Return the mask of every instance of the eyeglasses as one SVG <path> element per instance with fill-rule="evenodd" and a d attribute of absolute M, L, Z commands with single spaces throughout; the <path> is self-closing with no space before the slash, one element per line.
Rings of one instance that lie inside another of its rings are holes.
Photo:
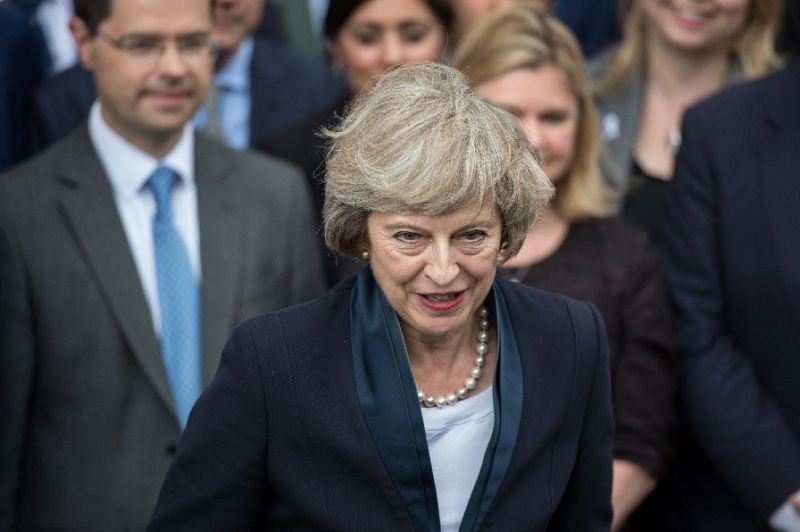
<path fill-rule="evenodd" d="M 198 64 L 216 58 L 218 54 L 218 47 L 212 42 L 210 32 L 200 32 L 181 35 L 172 38 L 155 34 L 131 34 L 116 38 L 99 30 L 96 34 L 115 48 L 143 62 L 154 63 L 160 59 L 166 50 L 170 41 L 174 41 L 176 48 L 183 61 L 188 64 Z"/>

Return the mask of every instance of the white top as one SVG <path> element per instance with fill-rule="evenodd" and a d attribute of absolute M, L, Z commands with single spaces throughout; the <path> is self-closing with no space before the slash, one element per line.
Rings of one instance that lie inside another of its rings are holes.
<path fill-rule="evenodd" d="M 795 511 L 791 504 L 787 501 L 777 510 L 772 515 L 769 522 L 773 529 L 783 532 L 800 532 L 800 516 L 797 511 Z M 794 493 L 794 497 L 800 497 L 800 491 Z"/>
<path fill-rule="evenodd" d="M 73 2 L 69 0 L 42 0 L 36 11 L 36 17 L 45 39 L 52 64 L 53 73 L 58 73 L 74 65 L 77 61 L 77 49 L 69 28 L 69 22 L 73 14 Z"/>
<path fill-rule="evenodd" d="M 194 132 L 191 124 L 186 124 L 181 138 L 173 149 L 160 161 L 130 143 L 115 132 L 107 125 L 102 116 L 99 101 L 92 105 L 89 120 L 89 132 L 91 140 L 112 186 L 115 202 L 151 313 L 156 334 L 160 337 L 161 319 L 156 276 L 152 224 L 156 209 L 155 199 L 146 181 L 159 165 L 165 165 L 179 174 L 171 195 L 173 222 L 186 247 L 193 273 L 199 282 L 201 276 L 199 254 L 199 229 L 196 187 L 194 177 Z"/>
<path fill-rule="evenodd" d="M 457 532 L 481 467 L 486 449 L 490 440 L 494 423 L 494 415 L 492 387 L 474 396 L 442 408 L 422 408 L 422 413 L 435 484 L 442 532 Z"/>

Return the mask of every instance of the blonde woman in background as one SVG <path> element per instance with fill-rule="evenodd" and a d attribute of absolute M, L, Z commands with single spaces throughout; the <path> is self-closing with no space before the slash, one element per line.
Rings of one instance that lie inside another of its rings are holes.
<path fill-rule="evenodd" d="M 737 80 L 761 76 L 778 65 L 773 43 L 780 12 L 780 0 L 633 0 L 625 19 L 623 40 L 619 47 L 602 55 L 591 65 L 592 77 L 596 84 L 596 102 L 600 110 L 609 163 L 604 175 L 612 187 L 622 193 L 618 206 L 624 216 L 651 230 L 656 220 L 665 184 L 672 177 L 674 156 L 681 142 L 680 130 L 683 113 L 686 108 Z"/>
<path fill-rule="evenodd" d="M 465 72 L 475 85 L 477 93 L 517 116 L 530 142 L 541 152 L 544 170 L 558 190 L 551 205 L 543 211 L 535 227 L 529 231 L 518 255 L 505 262 L 499 274 L 512 280 L 591 301 L 598 307 L 607 325 L 612 383 L 612 400 L 617 429 L 614 443 L 613 488 L 614 529 L 619 529 L 631 513 L 653 489 L 669 462 L 676 417 L 672 401 L 675 389 L 668 303 L 655 254 L 645 233 L 620 220 L 602 217 L 609 212 L 611 198 L 599 172 L 600 132 L 581 52 L 569 30 L 552 16 L 533 7 L 519 5 L 490 14 L 465 37 L 455 56 L 455 66 Z"/>

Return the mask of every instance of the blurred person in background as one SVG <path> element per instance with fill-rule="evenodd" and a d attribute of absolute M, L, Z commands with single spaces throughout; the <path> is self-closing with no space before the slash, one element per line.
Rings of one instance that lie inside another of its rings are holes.
<path fill-rule="evenodd" d="M 776 43 L 776 46 L 782 56 L 787 57 L 791 62 L 800 58 L 800 3 L 793 1 L 784 2 L 782 19 Z"/>
<path fill-rule="evenodd" d="M 324 197 L 324 140 L 317 135 L 321 127 L 335 124 L 353 98 L 375 77 L 389 68 L 406 62 L 423 61 L 440 61 L 445 51 L 452 14 L 446 0 L 330 0 L 324 28 L 332 64 L 343 76 L 347 83 L 347 91 L 336 104 L 267 138 L 261 147 L 265 152 L 289 161 L 303 170 L 313 191 L 317 209 L 321 216 Z M 330 284 L 334 284 L 359 267 L 346 259 L 329 256 L 327 262 Z"/>
<path fill-rule="evenodd" d="M 617 9 L 617 0 L 449 0 L 454 12 L 454 25 L 449 47 L 454 50 L 461 39 L 475 24 L 492 11 L 516 4 L 524 4 L 535 5 L 550 11 L 571 29 L 587 56 L 592 55 L 607 45 L 617 40 L 619 36 Z"/>
<path fill-rule="evenodd" d="M 488 14 L 495 10 L 511 6 L 518 3 L 525 3 L 534 4 L 546 10 L 551 10 L 553 6 L 553 0 L 448 0 L 453 10 L 454 17 L 452 37 L 449 44 L 452 47 L 456 47 L 460 41 L 472 28 L 476 24 Z"/>
<path fill-rule="evenodd" d="M 542 155 L 543 169 L 556 187 L 556 197 L 527 235 L 519 253 L 502 264 L 499 275 L 521 283 L 591 301 L 597 306 L 607 326 L 612 384 L 612 401 L 616 424 L 614 451 L 612 504 L 614 511 L 613 529 L 618 530 L 653 489 L 667 469 L 674 450 L 677 415 L 674 405 L 675 385 L 674 362 L 669 306 L 655 250 L 644 232 L 619 219 L 607 217 L 612 197 L 599 172 L 600 130 L 581 51 L 568 28 L 552 16 L 532 6 L 520 5 L 490 13 L 466 35 L 456 53 L 454 65 L 463 70 L 476 86 L 476 92 L 517 117 L 531 143 Z"/>
<path fill-rule="evenodd" d="M 33 105 L 33 93 L 45 75 L 44 60 L 46 49 L 41 33 L 29 20 L 25 12 L 10 2 L 0 0 L 0 172 L 12 166 L 29 155 L 31 148 L 31 138 L 30 117 Z"/>
<path fill-rule="evenodd" d="M 196 132 L 189 122 L 211 84 L 214 61 L 210 0 L 77 0 L 71 26 L 83 64 L 94 72 L 98 96 L 85 123 L 50 149 L 0 177 L 0 530 L 141 531 L 146 525 L 192 404 L 217 368 L 224 341 L 238 324 L 256 315 L 315 297 L 322 292 L 324 282 L 313 235 L 310 200 L 301 175 L 287 164 L 256 153 L 236 152 Z"/>
<path fill-rule="evenodd" d="M 321 62 L 304 57 L 264 38 L 253 35 L 260 23 L 266 0 L 215 0 L 214 39 L 219 51 L 213 82 L 206 101 L 194 118 L 195 126 L 237 150 L 257 145 L 261 139 L 319 110 L 328 108 L 344 91 L 344 83 Z M 41 149 L 66 135 L 85 119 L 95 98 L 92 74 L 78 64 L 45 83 L 36 94 L 33 121 L 35 148 Z"/>
<path fill-rule="evenodd" d="M 668 187 L 658 234 L 665 275 L 672 291 L 675 311 L 676 339 L 680 352 L 680 397 L 692 442 L 684 448 L 675 470 L 676 488 L 664 530 L 694 532 L 757 532 L 767 530 L 800 531 L 800 315 L 800 249 L 798 242 L 800 191 L 800 64 L 796 63 L 765 78 L 733 87 L 687 111 L 683 127 L 683 143 L 677 157 L 674 181 Z"/>
<path fill-rule="evenodd" d="M 672 177 L 675 155 L 681 143 L 680 128 L 684 109 L 735 81 L 762 76 L 778 65 L 774 42 L 780 11 L 780 0 L 633 0 L 625 20 L 623 40 L 620 45 L 592 61 L 592 76 L 596 86 L 596 101 L 601 113 L 602 128 L 606 144 L 604 175 L 611 187 L 619 193 L 618 210 L 627 218 L 650 230 L 654 227 L 666 183 Z"/>

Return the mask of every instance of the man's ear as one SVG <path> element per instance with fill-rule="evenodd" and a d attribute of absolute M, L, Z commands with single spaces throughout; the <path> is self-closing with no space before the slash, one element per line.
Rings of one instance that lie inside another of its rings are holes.
<path fill-rule="evenodd" d="M 93 70 L 93 59 L 94 37 L 86 24 L 82 19 L 72 16 L 69 22 L 69 28 L 77 47 L 79 59 L 83 67 L 89 70 Z"/>

